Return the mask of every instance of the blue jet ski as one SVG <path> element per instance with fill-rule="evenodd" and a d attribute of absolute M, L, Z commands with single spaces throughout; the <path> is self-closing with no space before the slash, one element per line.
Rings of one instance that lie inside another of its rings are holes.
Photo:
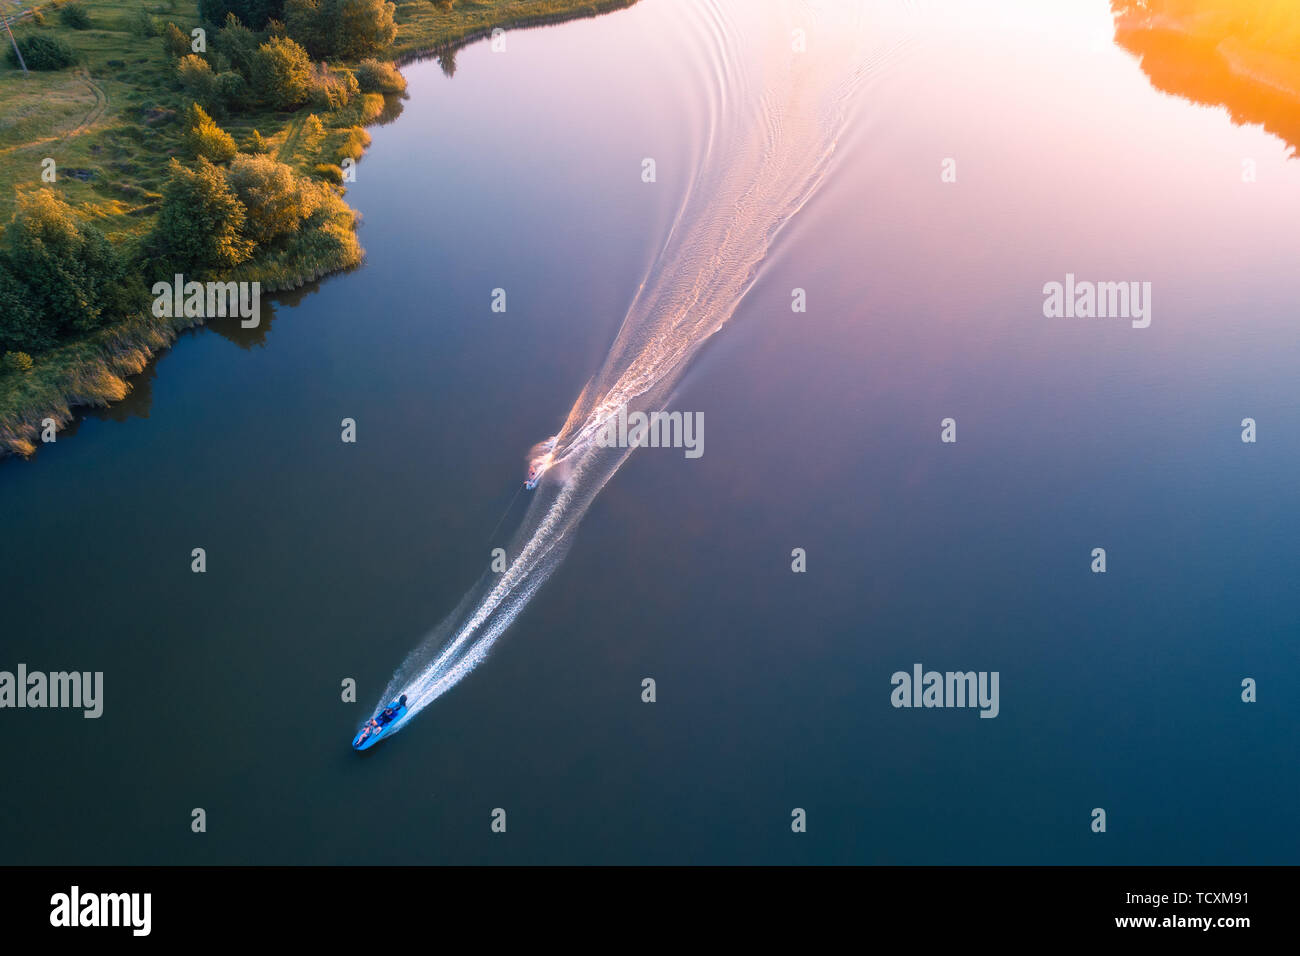
<path fill-rule="evenodd" d="M 364 750 L 372 746 L 380 739 L 385 736 L 398 721 L 408 713 L 406 704 L 407 698 L 405 694 L 398 699 L 393 701 L 373 718 L 367 722 L 353 740 L 352 745 L 354 749 Z"/>

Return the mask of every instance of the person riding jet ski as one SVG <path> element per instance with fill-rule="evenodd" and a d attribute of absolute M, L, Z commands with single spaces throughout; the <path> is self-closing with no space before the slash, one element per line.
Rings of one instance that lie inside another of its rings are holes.
<path fill-rule="evenodd" d="M 390 725 L 407 713 L 406 703 L 407 699 L 406 695 L 402 695 L 399 699 L 392 702 L 379 713 L 364 724 L 361 730 L 354 739 L 352 745 L 355 749 L 362 750 L 367 749 L 386 733 Z"/>
<path fill-rule="evenodd" d="M 406 695 L 402 695 L 398 701 L 396 709 L 391 705 L 385 708 L 376 719 L 380 726 L 385 725 L 392 721 L 400 708 L 404 707 L 406 703 Z"/>

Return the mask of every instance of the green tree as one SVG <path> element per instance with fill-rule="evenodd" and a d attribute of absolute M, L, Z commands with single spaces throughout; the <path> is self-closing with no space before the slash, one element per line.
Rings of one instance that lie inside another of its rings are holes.
<path fill-rule="evenodd" d="M 189 113 L 190 127 L 186 138 L 187 144 L 194 154 L 215 163 L 223 163 L 232 160 L 237 152 L 237 146 L 232 136 L 218 126 L 209 114 L 196 102 L 191 107 Z"/>
<path fill-rule="evenodd" d="M 373 55 L 388 48 L 396 37 L 395 4 L 384 0 L 329 0 L 339 7 L 339 37 L 335 51 L 336 55 L 351 59 Z"/>
<path fill-rule="evenodd" d="M 17 39 L 17 45 L 22 54 L 22 60 L 30 70 L 47 71 L 57 70 L 73 65 L 77 58 L 72 48 L 58 37 L 36 34 Z M 12 66 L 19 67 L 19 60 L 11 44 L 7 51 L 7 57 Z"/>
<path fill-rule="evenodd" d="M 162 34 L 162 41 L 165 49 L 171 56 L 179 58 L 184 56 L 191 52 L 191 39 L 185 34 L 173 23 L 169 22 Z"/>
<path fill-rule="evenodd" d="M 60 20 L 63 25 L 75 30 L 85 30 L 91 26 L 91 19 L 85 8 L 80 3 L 70 2 L 63 5 L 59 10 Z"/>
<path fill-rule="evenodd" d="M 305 50 L 290 38 L 273 37 L 260 46 L 254 58 L 252 72 L 253 86 L 258 96 L 274 108 L 281 109 L 292 109 L 305 101 L 312 79 L 311 63 Z"/>
<path fill-rule="evenodd" d="M 226 22 L 228 15 L 233 14 L 244 24 L 254 30 L 263 30 L 271 19 L 281 19 L 285 0 L 199 0 L 199 10 L 202 17 L 211 24 L 220 24 Z"/>
<path fill-rule="evenodd" d="M 232 66 L 246 79 L 251 77 L 252 66 L 259 44 L 257 34 L 243 25 L 234 13 L 229 13 L 224 24 L 218 31 L 213 42 L 215 50 L 225 55 L 230 61 Z"/>
<path fill-rule="evenodd" d="M 177 63 L 177 75 L 186 92 L 197 102 L 210 106 L 217 100 L 217 85 L 216 78 L 206 60 L 196 54 L 186 54 Z"/>
<path fill-rule="evenodd" d="M 170 180 L 164 189 L 162 205 L 153 230 L 145 241 L 144 252 L 147 264 L 165 278 L 173 271 L 199 277 L 228 270 L 248 259 L 253 251 L 253 242 L 243 235 L 246 219 L 245 209 L 226 180 L 222 170 L 201 157 L 192 171 L 173 159 L 170 168 Z"/>
<path fill-rule="evenodd" d="M 305 48 L 313 58 L 324 58 L 333 54 L 337 27 L 337 22 L 322 11 L 320 0 L 285 0 L 284 9 L 284 23 L 290 35 Z"/>
<path fill-rule="evenodd" d="M 396 37 L 395 5 L 385 0 L 286 0 L 284 8 L 285 22 L 291 36 L 303 44 L 314 58 L 339 57 L 355 59 L 373 55 L 386 49 Z"/>
<path fill-rule="evenodd" d="M 232 163 L 226 178 L 246 210 L 245 234 L 261 244 L 296 230 L 300 223 L 318 208 L 320 200 L 319 187 L 299 177 L 290 167 L 267 156 L 253 156 L 241 154 Z"/>
<path fill-rule="evenodd" d="M 16 264 L 12 263 L 6 251 L 0 249 L 0 349 L 30 349 L 36 352 L 54 342 L 53 330 L 46 328 L 43 319 L 33 307 L 27 288 L 18 277 Z"/>
<path fill-rule="evenodd" d="M 225 108 L 236 111 L 242 111 L 252 105 L 252 97 L 250 88 L 244 77 L 237 71 L 232 70 L 215 74 L 216 88 L 215 92 L 218 99 Z"/>
<path fill-rule="evenodd" d="M 5 315 L 0 320 L 4 326 L 0 341 L 4 347 L 38 351 L 55 344 L 59 339 L 93 330 L 107 320 L 119 318 L 140 306 L 142 293 L 137 280 L 131 278 L 123 257 L 98 229 L 79 221 L 71 209 L 47 189 L 20 198 L 15 216 L 5 233 L 7 269 L 0 269 L 0 274 L 9 273 L 9 282 L 0 282 L 0 304 L 12 306 L 15 294 L 22 294 L 26 303 L 19 316 Z"/>

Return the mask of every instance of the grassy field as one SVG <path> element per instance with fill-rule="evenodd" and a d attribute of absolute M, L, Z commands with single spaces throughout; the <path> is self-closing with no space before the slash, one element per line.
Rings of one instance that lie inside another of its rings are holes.
<path fill-rule="evenodd" d="M 130 4 L 87 0 L 93 28 L 79 31 L 61 26 L 52 6 L 42 6 L 47 25 L 38 28 L 29 18 L 13 27 L 17 36 L 39 30 L 63 37 L 83 58 L 76 68 L 25 75 L 6 61 L 0 69 L 0 178 L 8 186 L 0 196 L 0 221 L 8 222 L 16 195 L 25 188 L 41 188 L 42 161 L 49 157 L 56 162 L 58 192 L 86 218 L 95 221 L 113 239 L 120 233 L 139 233 L 148 223 L 139 213 L 157 203 L 169 153 L 179 145 L 179 130 L 156 130 L 144 122 L 143 111 L 156 103 L 179 107 L 179 92 L 172 92 L 174 69 L 159 40 L 141 38 L 130 32 Z M 157 5 L 161 16 L 168 14 L 165 5 Z"/>
<path fill-rule="evenodd" d="M 74 29 L 61 23 L 58 0 L 43 2 L 0 0 L 0 14 L 37 9 L 12 24 L 18 38 L 38 31 L 64 40 L 78 53 L 78 66 L 54 72 L 23 72 L 0 58 L 0 224 L 9 222 L 20 194 L 48 187 L 116 243 L 133 243 L 152 229 L 172 156 L 188 161 L 184 116 L 190 101 L 178 81 L 175 63 L 158 36 L 145 36 L 139 23 L 142 8 L 160 29 L 173 22 L 185 35 L 201 24 L 196 0 L 79 0 L 91 17 L 88 29 Z M 37 355 L 32 371 L 0 373 L 0 453 L 32 454 L 44 419 L 66 424 L 77 405 L 102 405 L 121 399 L 129 389 L 128 379 L 194 319 L 157 319 L 144 314 Z M 498 27 L 512 28 L 587 16 L 632 5 L 637 0 L 458 0 L 450 9 L 421 0 L 396 5 L 398 33 L 389 57 L 397 62 L 449 51 Z M 318 164 L 337 164 L 344 155 L 357 159 L 370 140 L 363 127 L 397 108 L 393 99 L 369 93 L 336 112 L 256 110 L 217 119 L 242 147 L 255 129 L 267 140 L 270 154 L 305 175 L 314 175 Z M 288 289 L 358 263 L 363 254 L 354 237 L 355 216 L 341 201 L 297 243 L 260 255 L 227 278 L 262 282 L 264 290 Z M 56 182 L 42 181 L 50 159 L 55 163 Z M 315 115 L 325 129 L 313 133 Z"/>

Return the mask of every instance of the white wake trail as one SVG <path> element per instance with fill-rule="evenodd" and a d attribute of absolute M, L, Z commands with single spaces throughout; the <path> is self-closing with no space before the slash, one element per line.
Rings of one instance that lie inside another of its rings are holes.
<path fill-rule="evenodd" d="M 480 662 L 562 560 L 584 512 L 631 451 L 598 446 L 596 432 L 625 405 L 629 412 L 662 410 L 694 353 L 729 320 L 756 279 L 778 233 L 815 193 L 825 177 L 854 99 L 864 82 L 898 51 L 899 44 L 872 37 L 864 24 L 868 0 L 790 0 L 780 3 L 708 0 L 696 9 L 697 26 L 715 55 L 707 76 L 717 87 L 697 94 L 709 105 L 707 146 L 669 233 L 632 302 L 601 370 L 586 385 L 557 436 L 551 469 L 543 475 L 521 525 L 506 550 L 510 561 L 504 573 L 487 572 L 456 608 L 403 662 L 384 693 L 381 704 L 406 693 L 411 717 L 454 686 Z"/>

